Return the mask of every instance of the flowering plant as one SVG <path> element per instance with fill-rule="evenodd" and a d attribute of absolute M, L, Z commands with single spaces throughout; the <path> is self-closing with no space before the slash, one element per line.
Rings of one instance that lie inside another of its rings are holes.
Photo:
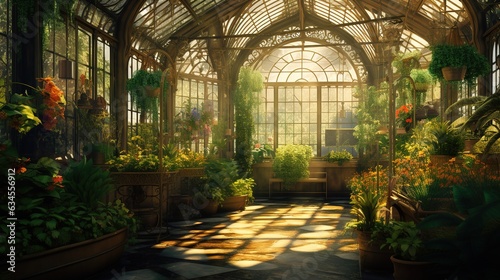
<path fill-rule="evenodd" d="M 411 125 L 413 121 L 413 106 L 410 104 L 407 104 L 403 105 L 397 109 L 396 110 L 396 123 L 397 123 L 402 127 L 406 127 L 404 128 L 411 126 Z"/>
<path fill-rule="evenodd" d="M 154 172 L 159 171 L 160 164 L 159 157 L 151 145 L 147 144 L 145 140 L 140 135 L 132 136 L 128 143 L 129 151 L 122 151 L 119 156 L 108 161 L 107 164 L 109 164 L 112 171 L 127 172 Z M 174 159 L 168 156 L 163 156 L 163 166 L 168 170 L 172 170 L 176 169 Z"/>
<path fill-rule="evenodd" d="M 58 120 L 64 118 L 65 103 L 64 94 L 62 90 L 56 86 L 51 77 L 46 77 L 44 78 L 39 78 L 38 81 L 43 82 L 43 87 L 34 88 L 28 85 L 24 85 L 31 88 L 38 94 L 33 95 L 26 93 L 22 95 L 20 94 L 13 94 L 9 103 L 4 103 L 0 109 L 0 119 L 8 119 L 10 126 L 17 130 L 21 133 L 25 134 L 37 125 L 42 124 L 45 130 L 51 131 L 56 127 Z M 36 108 L 31 100 L 41 98 L 42 100 L 40 108 Z"/>
<path fill-rule="evenodd" d="M 181 168 L 195 168 L 204 167 L 206 160 L 205 156 L 201 153 L 196 152 L 189 149 L 180 149 L 175 159 L 175 163 L 176 167 Z"/>
<path fill-rule="evenodd" d="M 203 131 L 207 134 L 211 132 L 211 127 L 213 124 L 213 114 L 211 109 L 205 108 L 200 111 L 197 107 L 193 107 L 190 101 L 185 103 L 185 110 L 176 115 L 174 122 L 175 122 L 176 130 L 178 134 L 178 138 L 181 143 L 186 144 L 195 139 L 199 137 L 199 133 Z M 201 107 L 205 107 L 203 103 Z"/>

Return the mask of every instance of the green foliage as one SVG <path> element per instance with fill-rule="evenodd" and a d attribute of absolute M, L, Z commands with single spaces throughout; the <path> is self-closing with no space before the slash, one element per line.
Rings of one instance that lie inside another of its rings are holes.
<path fill-rule="evenodd" d="M 205 167 L 206 181 L 202 188 L 201 193 L 207 198 L 212 199 L 220 203 L 229 195 L 231 189 L 231 185 L 238 179 L 240 178 L 238 172 L 238 167 L 237 163 L 233 160 L 223 159 L 211 159 L 207 161 Z"/>
<path fill-rule="evenodd" d="M 458 67 L 467 66 L 467 71 L 464 80 L 470 83 L 474 82 L 477 77 L 489 74 L 490 68 L 487 58 L 479 53 L 475 47 L 470 45 L 458 45 L 440 44 L 431 47 L 432 53 L 432 59 L 429 65 L 429 71 L 433 77 L 442 80 L 444 80 L 441 69 L 444 67 Z"/>
<path fill-rule="evenodd" d="M 457 156 L 464 148 L 465 135 L 463 131 L 455 129 L 451 126 L 449 122 L 442 122 L 435 120 L 425 123 L 425 128 L 428 129 L 433 141 L 432 140 L 432 145 L 431 154 L 444 155 Z"/>
<path fill-rule="evenodd" d="M 259 94 L 263 88 L 263 80 L 262 76 L 259 72 L 247 67 L 240 68 L 238 79 L 238 85 L 234 95 L 235 118 L 236 128 L 236 148 L 235 159 L 237 162 L 240 169 L 240 175 L 244 177 L 251 172 L 253 141 L 253 135 L 255 130 L 254 117 L 254 112 L 259 100 Z"/>
<path fill-rule="evenodd" d="M 157 113 L 158 103 L 158 98 L 156 97 L 147 96 L 145 87 L 149 86 L 150 87 L 156 88 L 160 87 L 162 72 L 160 71 L 149 71 L 140 69 L 135 72 L 131 79 L 127 80 L 126 89 L 130 91 L 131 101 L 133 105 L 142 110 L 151 111 L 149 112 Z"/>
<path fill-rule="evenodd" d="M 484 138 L 486 143 L 481 151 L 484 154 L 488 154 L 496 144 L 498 146 L 497 140 L 500 139 L 500 130 L 498 125 L 500 122 L 500 90 L 497 90 L 494 94 L 486 98 L 484 97 L 477 97 L 462 99 L 453 104 L 447 109 L 447 113 L 451 112 L 454 109 L 466 106 L 475 106 L 475 110 L 470 116 L 463 119 L 459 119 L 453 124 L 465 132 L 468 129 L 473 129 L 473 132 L 477 135 Z"/>
<path fill-rule="evenodd" d="M 386 242 L 382 245 L 381 249 L 387 246 L 394 251 L 396 257 L 400 258 L 404 260 L 419 260 L 419 253 L 423 246 L 423 242 L 421 237 L 421 233 L 414 222 L 392 221 L 386 225 L 387 229 L 384 230 L 391 235 L 386 238 Z"/>
<path fill-rule="evenodd" d="M 93 165 L 92 160 L 87 161 L 86 158 L 78 162 L 71 162 L 69 166 L 63 174 L 63 185 L 65 186 L 65 190 L 68 195 L 73 196 L 75 200 L 80 201 L 92 209 L 96 208 L 98 204 L 114 187 L 112 178 L 109 175 L 109 171 L 106 171 L 99 167 Z"/>
<path fill-rule="evenodd" d="M 294 185 L 299 179 L 303 178 L 307 178 L 309 175 L 309 162 L 312 157 L 312 149 L 310 146 L 302 145 L 287 145 L 279 147 L 276 151 L 276 156 L 273 162 L 273 171 L 276 177 L 283 179 L 283 183 L 285 187 L 289 187 Z"/>
<path fill-rule="evenodd" d="M 101 202 L 102 198 L 112 188 L 108 172 L 94 166 L 90 162 L 72 163 L 63 171 L 65 178 L 59 175 L 60 168 L 58 163 L 49 158 L 40 158 L 35 164 L 26 159 L 19 159 L 13 147 L 7 143 L 0 145 L 0 166 L 4 171 L 11 170 L 14 174 L 9 176 L 15 179 L 15 194 L 16 206 L 15 213 L 17 218 L 16 229 L 16 255 L 20 256 L 33 253 L 98 237 L 115 231 L 129 225 L 129 230 L 132 235 L 136 232 L 136 223 L 134 217 L 120 200 L 106 205 Z M 1 197 L 1 211 L 0 218 L 7 220 L 7 202 L 15 198 L 9 197 L 5 191 Z M 6 224 L 2 224 L 0 235 L 5 236 L 10 235 Z M 6 253 L 6 242 L 0 245 L 0 253 Z M 5 182 L 9 181 L 6 171 L 0 177 Z"/>
<path fill-rule="evenodd" d="M 373 86 L 358 89 L 354 95 L 359 101 L 355 114 L 358 123 L 354 129 L 353 136 L 358 139 L 358 143 L 357 148 L 361 158 L 367 157 L 368 158 L 375 156 L 375 143 L 379 141 L 377 133 L 381 125 L 388 125 L 388 110 L 389 106 L 388 91 L 388 84 L 384 82 L 380 84 L 379 88 Z"/>
<path fill-rule="evenodd" d="M 498 252 L 500 248 L 500 243 L 498 239 L 500 235 L 500 198 L 498 184 L 487 186 L 454 186 L 453 191 L 456 203 L 464 216 L 458 216 L 452 213 L 437 213 L 426 218 L 418 225 L 422 230 L 433 231 L 445 231 L 450 234 L 435 237 L 425 242 L 425 246 L 430 249 L 432 253 L 429 257 L 431 261 L 445 265 L 450 268 L 453 273 L 451 278 L 466 279 L 495 279 L 499 274 L 498 259 L 491 256 L 492 252 Z"/>
<path fill-rule="evenodd" d="M 30 100 L 34 97 L 20 95 L 18 94 L 12 94 L 10 103 L 3 104 L 0 108 L 0 113 L 1 115 L 0 120 L 4 119 L 8 119 L 11 126 L 16 128 L 20 133 L 25 134 L 38 125 L 41 124 L 41 120 L 36 116 L 36 110 L 30 104 Z"/>
<path fill-rule="evenodd" d="M 341 166 L 344 162 L 349 161 L 353 158 L 352 154 L 347 151 L 348 150 L 343 149 L 342 151 L 335 151 L 333 150 L 328 153 L 328 154 L 324 156 L 325 160 L 331 163 L 337 162 Z"/>
<path fill-rule="evenodd" d="M 352 212 L 356 215 L 358 220 L 348 223 L 346 227 L 349 228 L 355 228 L 362 231 L 371 231 L 379 220 L 379 213 L 383 208 L 384 204 L 382 201 L 382 194 L 374 192 L 366 191 L 368 192 L 361 192 L 351 197 Z"/>
<path fill-rule="evenodd" d="M 227 196 L 236 196 L 247 195 L 248 202 L 253 203 L 254 199 L 253 194 L 253 188 L 254 188 L 256 184 L 253 178 L 240 178 L 235 181 L 230 185 L 228 189 Z"/>

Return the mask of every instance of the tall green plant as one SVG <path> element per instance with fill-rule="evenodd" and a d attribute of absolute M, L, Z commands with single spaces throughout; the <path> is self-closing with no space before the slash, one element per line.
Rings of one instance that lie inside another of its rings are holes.
<path fill-rule="evenodd" d="M 253 115 L 255 109 L 258 104 L 259 97 L 258 95 L 263 88 L 263 82 L 262 75 L 258 72 L 246 67 L 240 69 L 237 88 L 234 95 L 235 116 L 236 128 L 236 150 L 235 159 L 237 162 L 240 169 L 240 175 L 245 176 L 251 171 L 253 140 L 253 134 L 255 130 Z"/>
<path fill-rule="evenodd" d="M 312 149 L 310 146 L 302 145 L 286 145 L 278 148 L 276 152 L 276 156 L 273 162 L 273 170 L 276 177 L 283 179 L 283 183 L 285 187 L 289 187 L 294 185 L 299 179 L 309 177 L 309 162 L 312 157 Z"/>
<path fill-rule="evenodd" d="M 359 88 L 354 95 L 359 101 L 357 109 L 356 107 L 355 115 L 358 122 L 354 129 L 353 135 L 358 139 L 358 143 L 357 147 L 360 157 L 369 157 L 374 156 L 375 148 L 375 144 L 379 139 L 377 132 L 381 125 L 388 125 L 388 110 L 389 106 L 388 91 L 388 84 L 384 82 L 379 87 L 371 86 L 367 88 Z"/>

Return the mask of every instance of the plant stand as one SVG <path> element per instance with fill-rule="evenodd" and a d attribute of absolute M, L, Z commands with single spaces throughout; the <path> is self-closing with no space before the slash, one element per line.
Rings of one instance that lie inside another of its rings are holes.
<path fill-rule="evenodd" d="M 132 212 L 140 216 L 145 229 L 142 233 L 148 235 L 158 233 L 157 240 L 161 238 L 162 233 L 168 233 L 168 226 L 165 230 L 163 227 L 163 215 L 166 210 L 166 203 L 171 186 L 175 183 L 175 176 L 177 172 L 112 172 L 111 175 L 115 182 L 116 188 L 116 197 L 122 200 Z"/>

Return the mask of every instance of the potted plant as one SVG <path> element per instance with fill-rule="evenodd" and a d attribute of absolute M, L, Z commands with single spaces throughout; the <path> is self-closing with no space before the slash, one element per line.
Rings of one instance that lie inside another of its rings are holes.
<path fill-rule="evenodd" d="M 376 169 L 372 169 L 356 174 L 349 180 L 348 185 L 351 191 L 350 200 L 352 207 L 352 213 L 357 217 L 353 221 L 346 223 L 346 229 L 356 231 L 360 260 L 360 269 L 363 271 L 387 271 L 392 269 L 392 263 L 390 262 L 391 250 L 380 248 L 383 241 L 385 241 L 385 236 L 381 230 L 384 223 L 383 214 L 387 199 L 387 189 L 386 185 L 388 180 L 386 169 L 379 166 Z M 377 227 L 379 231 L 375 233 Z"/>
<path fill-rule="evenodd" d="M 202 214 L 209 216 L 216 213 L 220 204 L 224 201 L 228 194 L 228 190 L 233 183 L 239 178 L 237 164 L 234 160 L 224 159 L 218 159 L 214 158 L 207 161 L 205 168 L 205 175 L 206 173 L 205 181 L 199 190 L 194 189 L 193 202 L 194 206 L 202 212 Z"/>
<path fill-rule="evenodd" d="M 440 44 L 431 46 L 432 58 L 428 68 L 431 75 L 440 80 L 455 81 L 464 80 L 470 83 L 474 82 L 477 77 L 485 75 L 489 73 L 490 69 L 487 58 L 480 54 L 475 47 L 467 44 L 458 45 L 446 44 Z M 459 75 L 448 77 L 447 72 L 453 69 L 460 69 Z"/>
<path fill-rule="evenodd" d="M 427 69 L 412 69 L 410 73 L 410 76 L 413 80 L 415 87 L 416 92 L 421 92 L 425 93 L 431 84 L 432 82 L 432 77 L 431 75 Z M 417 104 L 422 104 L 425 99 L 425 95 L 423 96 L 417 96 Z"/>
<path fill-rule="evenodd" d="M 343 165 L 343 163 L 348 161 L 352 159 L 353 158 L 352 154 L 347 151 L 348 150 L 343 149 L 342 151 L 335 151 L 333 150 L 328 153 L 324 158 L 327 162 L 333 163 L 337 162 L 339 166 Z"/>
<path fill-rule="evenodd" d="M 93 165 L 91 161 L 72 162 L 63 170 L 55 160 L 41 157 L 37 162 L 31 162 L 27 159 L 19 158 L 13 147 L 5 143 L 0 150 L 2 160 L 0 164 L 4 170 L 12 170 L 11 174 L 4 173 L 1 177 L 5 182 L 15 180 L 15 191 L 17 197 L 15 214 L 17 219 L 16 226 L 16 276 L 22 279 L 32 277 L 39 279 L 61 279 L 71 275 L 88 276 L 116 262 L 123 252 L 128 236 L 132 236 L 136 229 L 136 223 L 132 213 L 119 200 L 105 205 L 102 197 L 114 188 L 108 172 Z M 5 224 L 1 229 L 0 235 L 6 238 L 9 234 L 9 230 Z M 2 254 L 7 252 L 7 245 L 0 246 Z M 1 199 L 7 199 L 6 193 Z"/>
<path fill-rule="evenodd" d="M 299 179 L 309 177 L 309 162 L 312 157 L 312 149 L 310 146 L 302 145 L 285 145 L 277 148 L 275 158 L 272 167 L 275 177 L 283 179 L 283 183 L 286 188 L 293 186 Z"/>
<path fill-rule="evenodd" d="M 451 126 L 449 122 L 442 122 L 437 120 L 433 120 L 426 123 L 423 127 L 428 130 L 431 141 L 432 139 L 431 152 L 431 159 L 436 165 L 437 156 L 446 156 L 444 161 L 448 161 L 450 158 L 455 157 L 464 150 L 464 143 L 465 135 L 462 131 L 455 129 Z"/>
<path fill-rule="evenodd" d="M 226 188 L 226 192 L 224 200 L 220 203 L 219 211 L 233 211 L 244 210 L 247 204 L 248 203 L 252 203 L 254 200 L 253 193 L 253 189 L 255 186 L 255 182 L 253 178 L 240 178 L 235 181 L 230 185 Z"/>
<path fill-rule="evenodd" d="M 393 277 L 397 280 L 437 279 L 441 279 L 442 276 L 436 273 L 436 265 L 431 262 L 425 261 L 425 248 L 423 244 L 422 234 L 420 230 L 414 222 L 396 221 L 391 221 L 385 225 L 384 232 L 389 234 L 381 248 L 389 247 L 395 254 L 390 258 L 393 264 L 394 270 Z"/>

